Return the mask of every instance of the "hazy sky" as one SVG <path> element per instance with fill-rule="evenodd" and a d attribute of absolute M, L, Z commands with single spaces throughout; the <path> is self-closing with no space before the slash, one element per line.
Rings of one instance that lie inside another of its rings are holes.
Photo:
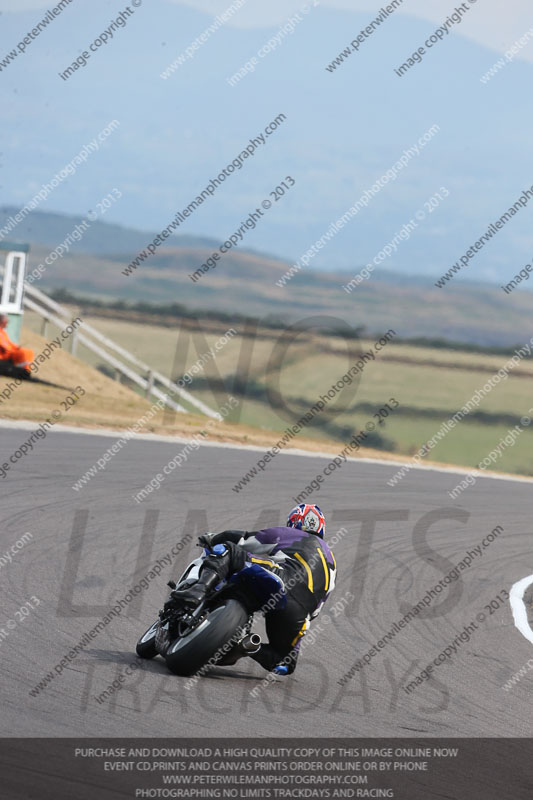
<path fill-rule="evenodd" d="M 454 27 L 454 33 L 467 37 L 500 53 L 505 51 L 517 40 L 533 27 L 533 0 L 479 0 L 479 9 L 468 15 L 462 25 Z M 259 27 L 277 25 L 303 5 L 304 0 L 247 0 L 246 4 L 237 12 L 228 24 L 238 27 Z M 396 13 L 410 14 L 416 17 L 426 19 L 438 25 L 460 4 L 460 0 L 406 0 Z M 368 13 L 370 19 L 389 0 L 320 0 L 320 6 Z M 214 16 L 228 8 L 233 0 L 168 0 L 178 5 L 185 5 Z M 53 0 L 0 0 L 0 11 L 20 11 L 32 9 L 45 9 L 53 6 Z M 533 62 L 533 38 L 521 49 L 516 58 Z M 124 0 L 109 2 L 110 13 L 118 13 L 124 6 Z"/>

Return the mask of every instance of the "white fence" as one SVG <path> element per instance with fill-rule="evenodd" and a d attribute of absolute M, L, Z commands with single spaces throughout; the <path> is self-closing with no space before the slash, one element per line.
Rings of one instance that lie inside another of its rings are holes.
<path fill-rule="evenodd" d="M 196 398 L 189 392 L 172 381 L 102 334 L 83 320 L 71 336 L 71 353 L 75 354 L 78 343 L 82 344 L 113 368 L 116 372 L 125 376 L 143 390 L 147 398 L 151 396 L 164 401 L 168 407 L 180 412 L 188 411 L 178 400 L 187 403 L 192 409 L 212 418 L 219 418 L 219 415 L 204 403 Z M 25 284 L 24 306 L 40 315 L 43 321 L 42 333 L 45 337 L 50 322 L 62 329 L 72 322 L 72 316 L 68 309 L 50 298 L 45 293 L 29 284 Z"/>

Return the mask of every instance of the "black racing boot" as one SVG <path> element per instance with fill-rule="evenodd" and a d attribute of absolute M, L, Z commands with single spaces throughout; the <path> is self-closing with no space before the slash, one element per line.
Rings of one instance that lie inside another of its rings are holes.
<path fill-rule="evenodd" d="M 215 571 L 208 569 L 202 569 L 198 581 L 190 586 L 183 589 L 177 588 L 171 592 L 172 599 L 180 601 L 186 606 L 192 609 L 197 608 L 204 600 L 206 596 L 220 581 L 220 577 Z"/>
<path fill-rule="evenodd" d="M 206 595 L 231 573 L 240 569 L 244 566 L 247 554 L 233 543 L 214 545 L 209 554 L 204 560 L 200 569 L 198 581 L 190 587 L 182 590 L 176 589 L 171 594 L 171 598 L 183 601 L 192 608 L 196 608 L 204 600 Z"/>

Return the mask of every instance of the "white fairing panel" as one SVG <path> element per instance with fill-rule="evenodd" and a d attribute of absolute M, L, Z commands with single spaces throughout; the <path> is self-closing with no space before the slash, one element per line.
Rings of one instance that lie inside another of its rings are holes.
<path fill-rule="evenodd" d="M 181 576 L 177 582 L 178 585 L 185 580 L 197 580 L 199 576 L 200 567 L 204 559 L 201 556 L 190 563 Z"/>

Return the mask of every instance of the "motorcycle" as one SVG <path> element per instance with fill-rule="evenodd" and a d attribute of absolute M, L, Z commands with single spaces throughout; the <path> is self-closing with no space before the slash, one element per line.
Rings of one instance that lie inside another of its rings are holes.
<path fill-rule="evenodd" d="M 158 618 L 138 641 L 136 647 L 137 656 L 147 659 L 162 655 L 171 673 L 183 676 L 191 676 L 214 665 L 221 666 L 233 665 L 242 657 L 258 652 L 261 642 L 260 636 L 252 631 L 254 615 L 268 604 L 268 610 L 277 610 L 285 607 L 287 600 L 281 579 L 254 563 L 247 562 L 244 568 L 219 583 L 196 608 L 192 609 L 182 600 L 174 599 L 172 593 L 175 589 L 185 590 L 197 581 L 203 560 L 211 551 L 204 547 L 204 553 L 188 565 L 178 582 L 169 581 L 167 585 L 172 589 L 171 594 Z M 214 545 L 212 553 L 222 552 L 223 545 Z"/>

